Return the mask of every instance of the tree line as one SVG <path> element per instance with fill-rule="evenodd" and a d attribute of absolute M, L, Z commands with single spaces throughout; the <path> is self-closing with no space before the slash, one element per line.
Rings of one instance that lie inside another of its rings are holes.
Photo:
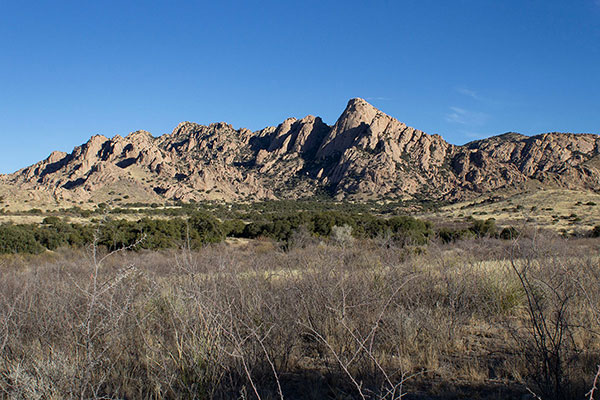
<path fill-rule="evenodd" d="M 289 243 L 296 232 L 303 231 L 314 237 L 325 239 L 330 238 L 336 227 L 345 227 L 353 238 L 364 239 L 385 238 L 402 245 L 424 245 L 434 238 L 447 242 L 473 237 L 495 237 L 509 240 L 519 235 L 515 228 L 497 229 L 494 219 L 482 220 L 472 219 L 469 227 L 461 228 L 435 228 L 431 222 L 408 216 L 383 217 L 370 214 L 333 211 L 314 212 L 309 211 L 273 213 L 255 216 L 254 220 L 249 221 L 236 218 L 221 220 L 206 212 L 194 212 L 186 218 L 179 217 L 167 219 L 151 218 L 147 217 L 134 221 L 109 217 L 89 224 L 73 223 L 56 216 L 46 217 L 41 224 L 0 224 L 0 253 L 39 253 L 64 247 L 81 247 L 93 244 L 103 247 L 110 251 L 126 248 L 155 250 L 184 247 L 196 249 L 208 243 L 218 243 L 229 237 L 254 239 L 261 237 L 269 238 L 282 243 Z"/>

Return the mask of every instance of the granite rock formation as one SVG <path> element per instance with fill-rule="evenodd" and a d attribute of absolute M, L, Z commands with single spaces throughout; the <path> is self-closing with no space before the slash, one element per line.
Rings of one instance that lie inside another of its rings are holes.
<path fill-rule="evenodd" d="M 134 188 L 138 201 L 145 196 L 187 201 L 209 199 L 250 200 L 305 197 L 325 192 L 339 199 L 412 198 L 438 200 L 460 200 L 500 188 L 519 186 L 533 180 L 565 188 L 600 190 L 600 136 L 591 134 L 548 133 L 530 137 L 513 132 L 457 146 L 447 143 L 440 135 L 430 135 L 410 127 L 378 110 L 364 100 L 352 98 L 335 124 L 329 127 L 318 117 L 290 118 L 278 125 L 253 132 L 247 129 L 235 129 L 225 122 L 205 126 L 183 121 L 171 133 L 156 137 L 145 131 L 134 132 L 125 137 L 117 136 L 110 138 L 98 135 L 69 153 L 54 152 L 45 160 L 11 174 L 0 176 L 0 184 L 24 191 L 46 193 L 57 199 L 93 201 L 95 193 L 108 186 Z"/>

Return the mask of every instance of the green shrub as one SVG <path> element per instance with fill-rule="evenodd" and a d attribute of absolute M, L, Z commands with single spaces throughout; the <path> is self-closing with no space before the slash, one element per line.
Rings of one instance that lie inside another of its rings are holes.
<path fill-rule="evenodd" d="M 132 246 L 137 242 L 140 236 L 134 225 L 126 220 L 107 220 L 102 222 L 99 228 L 100 234 L 98 240 L 98 244 L 106 247 L 109 251 L 113 251 Z"/>
<path fill-rule="evenodd" d="M 394 240 L 407 244 L 426 244 L 431 236 L 431 225 L 427 222 L 422 221 L 408 216 L 397 216 L 390 218 L 387 222 L 387 224 Z"/>
<path fill-rule="evenodd" d="M 469 235 L 469 231 L 466 229 L 455 229 L 444 227 L 446 228 L 440 228 L 437 232 L 437 236 L 443 243 L 447 243 L 454 242 L 458 240 L 461 240 L 465 238 Z"/>
<path fill-rule="evenodd" d="M 476 236 L 481 237 L 495 237 L 497 233 L 496 223 L 494 218 L 490 218 L 486 220 L 481 220 L 473 219 L 472 225 L 470 229 Z"/>
<path fill-rule="evenodd" d="M 17 226 L 13 225 L 2 225 L 0 228 L 0 253 L 31 253 L 36 254 L 44 251 L 44 247 L 38 243 L 33 232 L 32 226 L 21 225 Z"/>
<path fill-rule="evenodd" d="M 222 225 L 217 219 L 205 213 L 197 212 L 192 215 L 188 220 L 190 228 L 192 239 L 196 246 L 207 243 L 215 243 L 224 240 L 225 236 Z"/>
<path fill-rule="evenodd" d="M 138 240 L 142 239 L 139 246 L 146 249 L 165 249 L 169 248 L 180 247 L 186 238 L 187 228 L 185 221 L 179 218 L 167 220 L 165 219 L 156 219 L 144 218 L 137 222 L 135 228 L 138 233 Z"/>
<path fill-rule="evenodd" d="M 500 238 L 506 240 L 513 240 L 519 237 L 520 233 L 516 228 L 512 227 L 505 227 L 507 228 L 503 228 L 499 235 Z"/>
<path fill-rule="evenodd" d="M 47 225 L 54 225 L 58 224 L 62 221 L 59 217 L 53 216 L 47 216 L 49 217 L 45 217 L 42 223 L 42 224 Z"/>
<path fill-rule="evenodd" d="M 241 237 L 243 235 L 246 225 L 242 220 L 238 219 L 233 219 L 231 220 L 227 220 L 223 222 L 223 229 L 225 236 L 237 237 Z"/>

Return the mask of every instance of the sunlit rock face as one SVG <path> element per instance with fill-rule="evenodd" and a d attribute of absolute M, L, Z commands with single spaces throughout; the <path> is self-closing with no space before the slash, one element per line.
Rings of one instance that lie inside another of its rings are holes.
<path fill-rule="evenodd" d="M 125 186 L 142 200 L 155 199 L 197 200 L 218 199 L 231 201 L 305 197 L 324 192 L 341 199 L 415 198 L 437 200 L 458 200 L 503 187 L 514 187 L 532 180 L 567 188 L 600 190 L 600 136 L 591 134 L 549 133 L 531 137 L 509 133 L 458 146 L 447 143 L 438 135 L 431 135 L 410 127 L 375 108 L 363 99 L 356 98 L 350 100 L 334 126 L 328 126 L 319 117 L 289 118 L 278 125 L 253 132 L 247 129 L 237 129 L 226 123 L 216 123 L 205 126 L 190 122 L 182 122 L 171 133 L 156 137 L 145 131 L 137 131 L 125 136 L 108 137 L 97 135 L 70 153 L 53 152 L 47 159 L 9 175 L 0 176 L 0 182 L 27 191 L 46 192 L 60 199 L 94 200 L 94 194 L 106 187 Z"/>

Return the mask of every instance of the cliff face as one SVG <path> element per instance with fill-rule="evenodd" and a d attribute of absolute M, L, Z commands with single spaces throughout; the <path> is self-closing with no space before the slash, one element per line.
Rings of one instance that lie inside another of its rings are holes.
<path fill-rule="evenodd" d="M 523 184 L 532 179 L 568 188 L 600 190 L 600 135 L 551 133 L 531 137 L 510 133 L 458 146 L 447 143 L 439 135 L 429 135 L 406 125 L 378 110 L 362 99 L 352 99 L 334 126 L 327 126 L 319 117 L 289 118 L 279 125 L 252 132 L 246 129 L 235 130 L 230 124 L 218 123 L 204 126 L 189 122 L 180 123 L 173 132 L 156 138 L 144 131 L 113 137 L 95 136 L 69 154 L 54 152 L 45 160 L 9 175 L 0 176 L 0 183 L 25 191 L 45 192 L 59 199 L 93 200 L 94 194 L 108 185 L 134 187 L 139 193 L 171 199 L 192 200 L 211 199 L 248 200 L 304 197 L 326 190 L 337 198 L 395 198 L 462 199 L 495 189 Z"/>

